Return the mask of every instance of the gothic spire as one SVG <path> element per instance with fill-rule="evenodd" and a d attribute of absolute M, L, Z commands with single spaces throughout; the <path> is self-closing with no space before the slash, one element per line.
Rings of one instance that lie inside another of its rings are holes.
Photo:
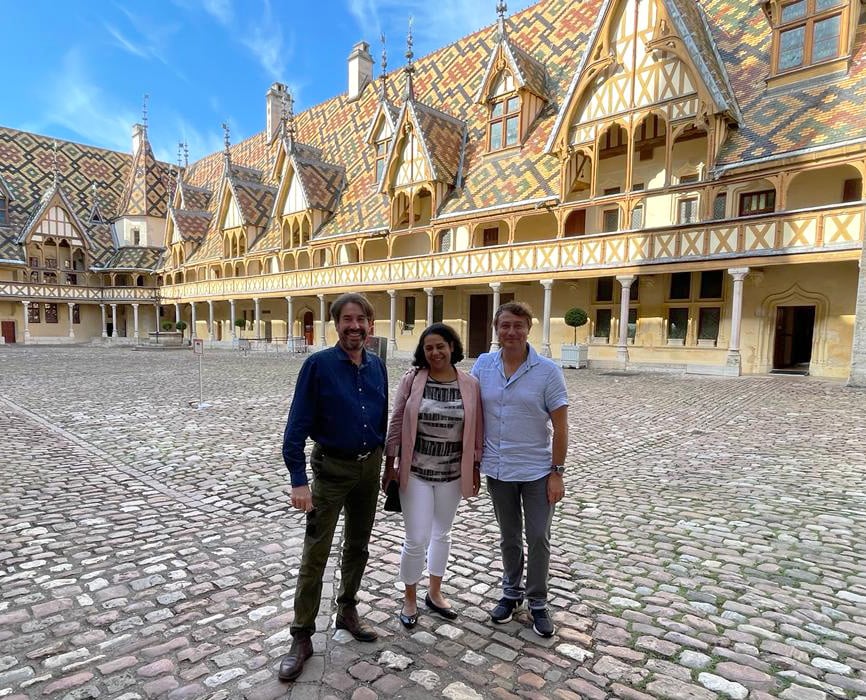
<path fill-rule="evenodd" d="M 147 136 L 148 120 L 148 106 L 149 94 L 144 94 L 143 98 L 142 111 L 142 119 L 143 135 L 146 139 Z"/>
<path fill-rule="evenodd" d="M 404 69 L 405 80 L 404 95 L 404 101 L 410 101 L 414 100 L 414 96 L 413 81 L 412 77 L 415 70 L 413 63 L 414 54 L 413 51 L 413 36 L 412 31 L 414 22 L 414 18 L 410 16 L 407 38 L 407 46 L 406 55 L 407 63 Z"/>
<path fill-rule="evenodd" d="M 227 167 L 231 164 L 230 144 L 230 129 L 227 122 L 223 122 L 221 126 L 224 132 L 224 161 Z"/>
<path fill-rule="evenodd" d="M 504 39 L 506 36 L 505 14 L 507 13 L 507 3 L 503 0 L 499 0 L 496 10 L 498 16 L 497 25 L 497 32 L 500 40 Z"/>
<path fill-rule="evenodd" d="M 382 45 L 381 60 L 380 89 L 380 99 L 383 103 L 387 101 L 387 63 L 386 40 L 384 32 L 380 33 L 380 40 Z"/>

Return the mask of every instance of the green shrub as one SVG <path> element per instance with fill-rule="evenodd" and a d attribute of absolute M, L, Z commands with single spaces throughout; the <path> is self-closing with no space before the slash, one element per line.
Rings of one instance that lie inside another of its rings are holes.
<path fill-rule="evenodd" d="M 564 321 L 566 325 L 572 327 L 574 330 L 574 344 L 576 344 L 576 329 L 585 325 L 588 321 L 588 316 L 585 310 L 578 307 L 572 307 L 564 314 Z"/>

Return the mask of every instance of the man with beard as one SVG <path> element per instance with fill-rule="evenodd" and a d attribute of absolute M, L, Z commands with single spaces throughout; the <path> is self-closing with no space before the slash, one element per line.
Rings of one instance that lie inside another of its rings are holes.
<path fill-rule="evenodd" d="M 336 629 L 346 629 L 358 641 L 376 641 L 377 633 L 359 618 L 356 608 L 356 597 L 368 558 L 368 546 L 376 510 L 382 454 L 387 428 L 388 390 L 386 368 L 380 358 L 364 349 L 366 338 L 373 332 L 374 310 L 364 295 L 349 293 L 339 297 L 331 306 L 331 315 L 339 338 L 335 346 L 314 354 L 305 361 L 299 374 L 284 435 L 283 457 L 291 476 L 291 505 L 307 514 L 306 532 L 294 600 L 294 620 L 291 626 L 293 641 L 289 653 L 280 661 L 279 678 L 286 681 L 296 680 L 313 651 L 311 639 L 320 605 L 323 577 L 339 515 L 344 511 L 344 538 L 341 562 L 341 582 L 337 600 Z M 308 485 L 304 449 L 307 436 L 314 441 L 310 462 L 313 479 L 312 488 Z"/>

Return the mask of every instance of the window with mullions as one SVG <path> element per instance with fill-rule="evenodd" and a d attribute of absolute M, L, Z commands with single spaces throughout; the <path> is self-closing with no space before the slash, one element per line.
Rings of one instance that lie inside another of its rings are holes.
<path fill-rule="evenodd" d="M 74 304 L 72 308 L 72 318 L 73 324 L 80 324 L 80 304 Z"/>
<path fill-rule="evenodd" d="M 491 109 L 488 133 L 489 151 L 495 151 L 517 145 L 519 141 L 520 99 L 516 94 L 498 99 L 492 104 Z"/>
<path fill-rule="evenodd" d="M 783 72 L 828 61 L 841 56 L 842 50 L 843 13 L 848 3 L 843 0 L 795 0 L 782 4 L 778 15 L 778 25 L 775 29 L 776 50 L 774 55 L 776 72 Z"/>
<path fill-rule="evenodd" d="M 746 193 L 740 195 L 740 208 L 739 212 L 740 216 L 746 216 L 767 213 L 772 213 L 775 209 L 775 190 L 764 190 L 762 191 Z"/>
<path fill-rule="evenodd" d="M 51 324 L 58 324 L 58 305 L 55 303 L 45 304 L 45 322 Z"/>
<path fill-rule="evenodd" d="M 30 303 L 27 308 L 28 320 L 29 323 L 41 323 L 41 305 L 37 303 Z"/>
<path fill-rule="evenodd" d="M 4 196 L 0 196 L 0 225 L 6 225 L 8 222 L 8 199 Z"/>
<path fill-rule="evenodd" d="M 684 224 L 697 223 L 699 218 L 698 213 L 698 197 L 682 198 L 678 202 L 678 224 Z"/>

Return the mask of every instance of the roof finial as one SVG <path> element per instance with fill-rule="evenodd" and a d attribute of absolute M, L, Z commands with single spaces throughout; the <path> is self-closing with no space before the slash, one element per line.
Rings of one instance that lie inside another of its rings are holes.
<path fill-rule="evenodd" d="M 95 181 L 91 181 L 91 193 L 93 201 L 93 206 L 97 208 L 98 204 L 97 187 Z"/>
<path fill-rule="evenodd" d="M 414 18 L 410 15 L 407 38 L 407 50 L 405 55 L 407 60 L 407 64 L 404 69 L 405 79 L 404 99 L 407 101 L 414 100 L 414 93 L 412 81 L 412 75 L 414 72 L 413 57 L 414 59 L 413 46 L 413 36 L 412 31 L 414 22 Z"/>
<path fill-rule="evenodd" d="M 177 145 L 178 146 L 177 155 L 177 163 L 179 169 L 181 167 L 181 163 L 183 143 L 182 141 L 179 141 Z"/>
<path fill-rule="evenodd" d="M 286 112 L 286 137 L 290 150 L 294 150 L 295 138 L 295 128 L 293 108 L 293 97 L 290 91 L 287 90 L 284 94 L 284 104 Z"/>
<path fill-rule="evenodd" d="M 188 167 L 189 155 L 189 150 L 188 143 L 185 139 L 183 143 L 184 161 L 184 168 Z"/>
<path fill-rule="evenodd" d="M 380 98 L 383 102 L 387 101 L 387 63 L 386 40 L 384 32 L 380 33 L 380 41 L 382 45 L 381 60 L 380 91 Z"/>
<path fill-rule="evenodd" d="M 230 163 L 230 129 L 226 121 L 221 124 L 224 134 L 224 156 L 226 161 Z"/>
<path fill-rule="evenodd" d="M 142 124 L 145 137 L 147 133 L 148 123 L 148 106 L 149 94 L 145 93 L 143 97 L 142 114 Z"/>
<path fill-rule="evenodd" d="M 498 33 L 500 38 L 504 38 L 506 34 L 505 15 L 507 11 L 507 4 L 505 0 L 499 0 L 499 1 L 496 7 L 496 11 L 498 16 L 497 27 L 498 25 Z"/>

